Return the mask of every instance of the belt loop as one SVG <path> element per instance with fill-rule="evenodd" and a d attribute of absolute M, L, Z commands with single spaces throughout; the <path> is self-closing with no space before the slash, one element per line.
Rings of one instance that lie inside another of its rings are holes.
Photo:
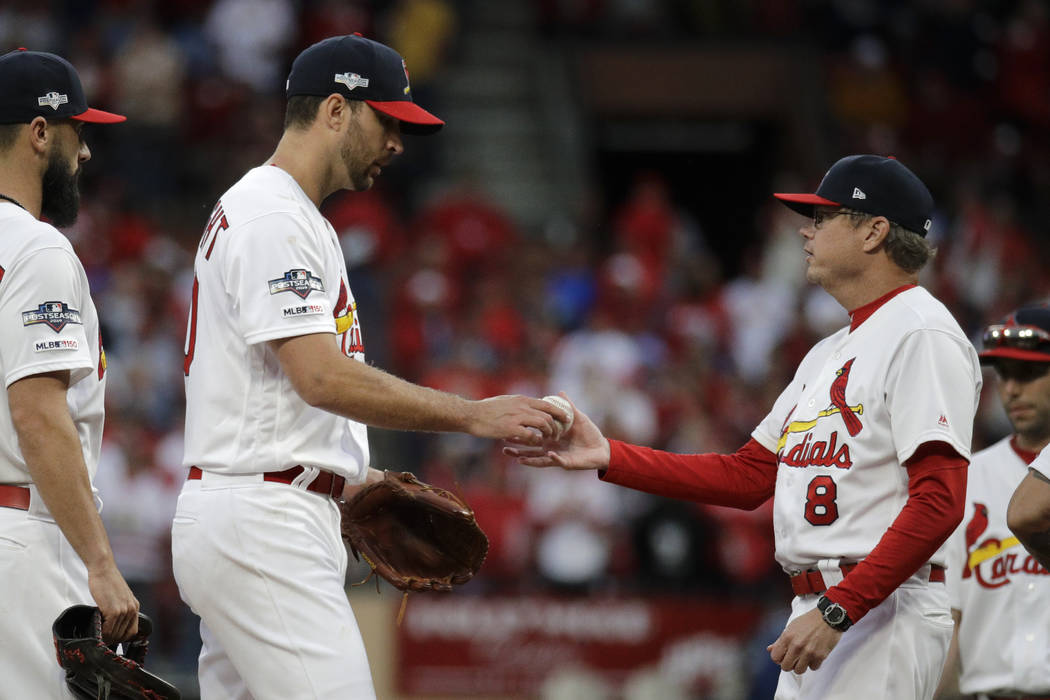
<path fill-rule="evenodd" d="M 843 581 L 844 575 L 841 569 L 841 563 L 839 559 L 830 560 L 821 560 L 817 562 L 816 569 L 820 572 L 826 587 L 829 588 L 837 585 Z"/>
<path fill-rule="evenodd" d="M 301 490 L 307 490 L 321 472 L 320 468 L 308 466 L 303 466 L 301 473 L 292 479 L 290 485 Z"/>

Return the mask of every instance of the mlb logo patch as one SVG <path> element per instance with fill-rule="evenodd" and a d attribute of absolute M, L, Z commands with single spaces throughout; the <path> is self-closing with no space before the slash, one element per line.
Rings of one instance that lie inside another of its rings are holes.
<path fill-rule="evenodd" d="M 292 292 L 304 300 L 312 291 L 325 292 L 322 280 L 311 273 L 308 269 L 293 269 L 284 273 L 283 277 L 269 280 L 269 293 L 273 295 L 283 292 Z"/>
<path fill-rule="evenodd" d="M 23 325 L 27 327 L 32 325 L 43 324 L 47 326 L 57 333 L 61 331 L 67 324 L 82 324 L 80 312 L 69 307 L 65 302 L 57 301 L 50 301 L 39 304 L 36 310 L 22 312 Z"/>

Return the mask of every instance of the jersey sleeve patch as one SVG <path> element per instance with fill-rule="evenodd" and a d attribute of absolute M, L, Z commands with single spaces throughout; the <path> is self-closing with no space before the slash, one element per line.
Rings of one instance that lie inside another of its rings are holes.
<path fill-rule="evenodd" d="M 322 280 L 314 275 L 308 270 L 300 268 L 286 271 L 281 278 L 269 280 L 269 294 L 273 295 L 284 292 L 290 292 L 305 300 L 314 291 L 324 293 L 324 286 Z"/>
<path fill-rule="evenodd" d="M 282 318 L 291 318 L 303 316 L 319 315 L 325 313 L 325 307 L 319 304 L 305 303 L 304 304 L 292 305 L 282 307 Z"/>
<path fill-rule="evenodd" d="M 22 312 L 22 321 L 24 327 L 41 324 L 45 325 L 58 334 L 68 324 L 82 325 L 81 315 L 78 310 L 70 308 L 64 301 L 48 301 L 42 303 L 35 309 Z"/>
<path fill-rule="evenodd" d="M 80 348 L 79 340 L 72 338 L 64 338 L 66 339 L 46 340 L 36 341 L 34 344 L 34 352 L 38 353 L 43 352 L 77 350 Z"/>

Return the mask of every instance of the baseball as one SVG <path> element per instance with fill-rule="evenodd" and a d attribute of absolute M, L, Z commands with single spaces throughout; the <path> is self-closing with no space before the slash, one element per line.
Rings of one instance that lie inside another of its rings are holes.
<path fill-rule="evenodd" d="M 573 409 L 569 401 L 558 395 L 549 395 L 542 398 L 546 401 L 556 406 L 564 411 L 568 414 L 568 418 L 567 422 L 556 421 L 560 428 L 558 432 L 554 437 L 555 440 L 559 439 L 571 428 L 574 421 L 574 414 Z"/>

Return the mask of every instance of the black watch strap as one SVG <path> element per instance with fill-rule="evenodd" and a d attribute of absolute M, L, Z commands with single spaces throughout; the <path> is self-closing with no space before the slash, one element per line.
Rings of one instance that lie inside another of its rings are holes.
<path fill-rule="evenodd" d="M 825 596 L 822 595 L 818 601 L 817 608 L 821 612 L 824 622 L 834 629 L 844 632 L 853 624 L 844 608 L 837 603 L 833 602 Z"/>

